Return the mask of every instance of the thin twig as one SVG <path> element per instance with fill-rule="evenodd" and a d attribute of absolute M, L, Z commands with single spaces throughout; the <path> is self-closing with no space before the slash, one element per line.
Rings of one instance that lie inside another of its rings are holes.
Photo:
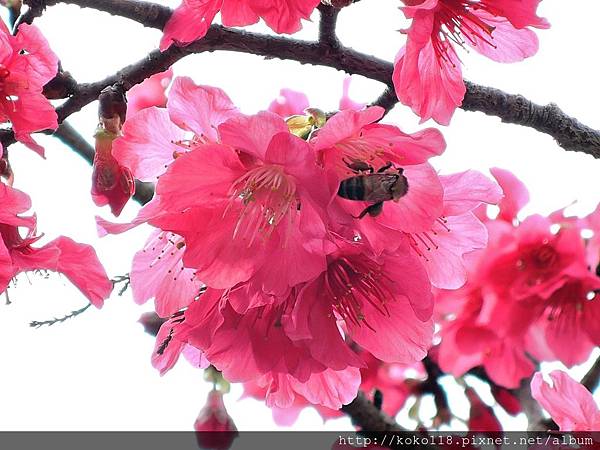
<path fill-rule="evenodd" d="M 67 320 L 75 317 L 81 314 L 87 310 L 92 304 L 88 303 L 87 305 L 77 310 L 75 310 L 68 314 L 60 318 L 55 318 L 47 320 L 41 321 L 34 321 L 30 322 L 30 327 L 39 328 L 43 326 L 51 326 L 57 323 L 61 323 Z"/>

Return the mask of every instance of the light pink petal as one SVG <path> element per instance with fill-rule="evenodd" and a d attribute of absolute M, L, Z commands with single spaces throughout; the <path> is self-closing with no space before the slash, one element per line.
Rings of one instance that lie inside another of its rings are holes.
<path fill-rule="evenodd" d="M 563 371 L 555 370 L 549 374 L 552 381 L 552 387 L 544 381 L 541 373 L 537 372 L 532 379 L 531 388 L 532 395 L 549 414 L 559 426 L 561 431 L 596 431 L 595 426 L 600 418 L 600 413 L 591 393 L 583 386 L 575 381 Z"/>
<path fill-rule="evenodd" d="M 219 289 L 229 288 L 240 282 L 248 280 L 264 262 L 264 251 L 261 240 L 256 240 L 250 245 L 242 239 L 232 239 L 234 230 L 238 219 L 229 213 L 224 219 L 222 210 L 218 209 L 209 210 L 205 209 L 191 208 L 183 213 L 152 220 L 152 224 L 167 231 L 171 231 L 185 238 L 186 245 L 183 260 L 184 266 L 197 269 L 196 276 L 209 286 Z"/>
<path fill-rule="evenodd" d="M 154 107 L 150 107 L 141 111 L 126 120 L 123 129 L 123 135 L 113 142 L 112 154 L 120 165 L 128 167 L 135 178 L 144 181 L 153 182 L 166 170 L 166 166 L 172 162 L 174 153 L 184 151 L 184 149 L 175 143 L 183 139 L 184 135 L 183 131 L 173 124 L 166 109 Z"/>
<path fill-rule="evenodd" d="M 484 361 L 484 365 L 486 372 L 494 382 L 501 386 L 508 388 L 518 388 L 522 379 L 530 376 L 535 367 L 532 362 L 526 355 L 520 342 L 512 341 L 508 339 L 502 339 L 490 352 Z"/>
<path fill-rule="evenodd" d="M 414 19 L 409 34 L 409 41 L 407 47 L 400 50 L 394 63 L 393 81 L 396 93 L 400 102 L 412 108 L 413 112 L 419 116 L 423 122 L 431 118 L 443 125 L 448 125 L 454 112 L 462 103 L 466 90 L 462 77 L 460 63 L 450 43 L 442 43 L 446 48 L 446 60 L 438 58 L 431 40 L 423 41 L 423 36 L 416 36 L 420 33 L 430 37 L 433 24 L 433 14 L 420 19 Z"/>
<path fill-rule="evenodd" d="M 342 96 L 339 102 L 339 110 L 353 110 L 355 111 L 362 110 L 367 104 L 356 102 L 350 98 L 349 93 L 350 85 L 352 81 L 352 77 L 349 76 L 344 79 L 343 84 L 343 91 Z"/>
<path fill-rule="evenodd" d="M 152 366 L 159 371 L 160 375 L 162 376 L 174 366 L 183 350 L 185 343 L 174 337 L 173 325 L 170 320 L 162 324 L 156 337 L 155 344 L 151 358 Z"/>
<path fill-rule="evenodd" d="M 51 49 L 47 41 L 40 31 L 36 26 L 23 23 L 19 26 L 19 30 L 16 36 L 15 49 L 19 51 L 25 50 L 25 52 L 14 58 L 8 67 L 12 76 L 17 75 L 28 81 L 28 89 L 35 90 L 40 89 L 56 75 L 58 68 L 58 57 Z"/>
<path fill-rule="evenodd" d="M 217 127 L 229 118 L 237 116 L 239 112 L 224 91 L 218 88 L 208 86 L 196 85 L 190 77 L 178 77 L 174 80 L 170 91 L 167 106 L 171 120 L 182 129 L 194 132 L 196 136 L 205 138 L 212 142 L 217 142 Z"/>
<path fill-rule="evenodd" d="M 126 94 L 127 98 L 127 120 L 139 111 L 153 106 L 160 107 L 166 107 L 167 99 L 165 91 L 173 77 L 173 71 L 171 67 L 167 71 L 155 74 L 144 80 L 143 82 L 133 86 Z"/>
<path fill-rule="evenodd" d="M 496 17 L 483 10 L 479 10 L 474 12 L 482 21 L 494 27 L 491 37 L 487 35 L 481 36 L 477 33 L 469 33 L 464 29 L 467 43 L 481 54 L 497 62 L 506 63 L 517 62 L 534 55 L 538 51 L 539 45 L 538 39 L 536 35 L 532 30 L 515 28 L 509 21 L 502 17 Z"/>
<path fill-rule="evenodd" d="M 445 289 L 456 289 L 462 286 L 467 280 L 467 272 L 466 265 L 463 259 L 464 255 L 477 249 L 485 248 L 488 234 L 484 225 L 471 213 L 458 216 L 450 216 L 441 223 L 437 221 L 431 231 L 426 234 L 432 239 L 430 241 L 427 236 L 415 237 L 415 248 L 422 256 L 422 261 L 427 270 L 432 283 L 435 287 Z"/>
<path fill-rule="evenodd" d="M 302 114 L 305 109 L 309 107 L 309 102 L 308 98 L 304 93 L 288 89 L 281 89 L 278 97 L 269 106 L 268 110 L 279 115 L 280 116 L 285 118 L 293 115 Z"/>
<path fill-rule="evenodd" d="M 50 103 L 41 92 L 26 91 L 18 92 L 18 98 L 12 101 L 10 98 L 2 99 L 0 108 L 8 117 L 12 124 L 16 139 L 22 142 L 42 156 L 43 156 L 43 148 L 37 144 L 33 140 L 30 135 L 32 133 L 47 130 L 54 130 L 58 127 L 57 116 L 56 112 Z"/>
<path fill-rule="evenodd" d="M 28 211 L 31 207 L 31 200 L 27 194 L 3 183 L 0 180 L 0 204 L 3 206 L 0 209 L 0 224 L 13 225 L 11 226 L 33 228 L 35 225 L 35 217 L 19 217 L 19 215 Z"/>
<path fill-rule="evenodd" d="M 503 198 L 502 190 L 499 185 L 477 171 L 469 170 L 468 171 L 440 177 L 444 190 L 444 207 L 443 216 L 450 216 L 464 214 L 478 207 L 481 203 L 496 204 Z"/>
<path fill-rule="evenodd" d="M 383 153 L 382 158 L 395 163 L 402 168 L 408 165 L 422 164 L 427 162 L 429 158 L 440 155 L 444 152 L 446 145 L 445 141 L 441 132 L 434 128 L 425 129 L 412 134 L 403 133 L 401 130 L 394 126 L 382 124 L 365 125 L 362 135 L 362 140 L 366 143 L 380 148 Z"/>
<path fill-rule="evenodd" d="M 155 298 L 155 308 L 158 315 L 162 317 L 167 317 L 190 304 L 199 293 L 202 284 L 194 275 L 195 270 L 183 267 L 182 259 L 184 246 L 184 242 L 182 238 L 170 233 L 163 233 L 156 231 L 148 240 L 144 248 L 135 254 L 132 265 L 132 270 L 130 275 L 132 291 L 134 299 L 138 304 L 144 303 L 151 298 Z"/>

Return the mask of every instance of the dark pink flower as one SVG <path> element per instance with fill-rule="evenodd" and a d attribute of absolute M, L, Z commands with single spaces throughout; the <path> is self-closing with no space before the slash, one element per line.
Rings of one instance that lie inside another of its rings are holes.
<path fill-rule="evenodd" d="M 287 409 L 293 405 L 298 394 L 313 404 L 320 404 L 331 409 L 337 409 L 353 399 L 360 383 L 360 374 L 357 366 L 361 364 L 359 358 L 342 342 L 322 341 L 320 345 L 333 344 L 341 353 L 313 356 L 305 340 L 293 340 L 287 331 L 288 313 L 293 306 L 291 298 L 276 302 L 271 298 L 258 299 L 255 294 L 247 283 L 228 291 L 207 289 L 200 299 L 189 306 L 179 324 L 173 326 L 173 337 L 199 349 L 210 363 L 223 373 L 227 380 L 234 382 L 254 381 L 266 391 L 267 406 Z M 331 323 L 322 333 L 334 333 L 335 322 Z M 249 301 L 258 306 L 246 308 Z"/>
<path fill-rule="evenodd" d="M 238 435 L 236 426 L 226 410 L 223 400 L 223 394 L 217 390 L 213 390 L 208 395 L 207 402 L 200 412 L 194 424 L 194 428 L 196 432 L 196 438 L 201 449 L 226 450 L 230 448 L 233 442 Z"/>
<path fill-rule="evenodd" d="M 595 431 L 600 430 L 600 411 L 597 406 L 592 395 L 587 389 L 564 372 L 559 370 L 555 370 L 549 374 L 553 386 L 544 381 L 541 373 L 537 371 L 531 382 L 531 394 L 549 414 L 558 425 L 561 431 Z"/>
<path fill-rule="evenodd" d="M 38 270 L 48 270 L 62 273 L 98 308 L 102 307 L 104 301 L 110 294 L 112 290 L 112 285 L 94 250 L 91 246 L 77 243 L 66 237 L 60 237 L 39 248 L 32 245 L 42 237 L 36 235 L 36 216 L 22 216 L 32 205 L 27 195 L 0 182 L 0 203 L 2 207 L 0 214 L 0 292 L 4 291 L 12 278 L 22 272 Z M 26 229 L 28 233 L 23 237 L 19 228 Z"/>
<path fill-rule="evenodd" d="M 490 59 L 500 62 L 516 62 L 537 53 L 538 44 L 537 35 L 527 27 L 549 28 L 549 24 L 535 14 L 539 0 L 485 0 L 477 1 L 465 0 L 403 0 L 405 5 L 402 9 L 406 17 L 413 21 L 407 32 L 407 43 L 397 56 L 394 69 L 393 80 L 396 92 L 400 101 L 411 108 L 424 121 L 432 118 L 441 124 L 448 125 L 455 109 L 461 105 L 465 92 L 460 66 L 460 61 L 454 45 L 462 47 L 469 46 Z"/>
<path fill-rule="evenodd" d="M 2 49 L 0 57 L 0 122 L 10 121 L 14 130 L 16 139 L 20 141 L 43 156 L 43 148 L 30 137 L 31 133 L 47 130 L 55 130 L 58 126 L 56 112 L 50 103 L 42 93 L 43 86 L 56 75 L 58 66 L 58 58 L 52 51 L 43 35 L 35 26 L 22 23 L 16 36 L 12 36 L 3 21 L 0 25 L 0 48 Z"/>
<path fill-rule="evenodd" d="M 551 360 L 558 359 L 568 367 L 585 362 L 589 358 L 591 351 L 600 344 L 600 299 L 597 294 L 600 290 L 600 278 L 594 273 L 582 269 L 580 276 L 571 278 L 547 299 L 539 298 L 528 299 L 527 303 L 533 311 L 537 313 L 539 318 L 535 326 L 540 328 L 539 332 L 543 333 L 546 347 L 552 354 Z M 541 359 L 548 359 L 544 354 L 535 354 L 540 342 L 531 341 L 529 351 Z"/>
<path fill-rule="evenodd" d="M 216 14 L 220 11 L 222 23 L 226 26 L 243 26 L 255 24 L 261 17 L 268 26 L 277 33 L 293 34 L 301 29 L 301 19 L 309 20 L 311 14 L 318 4 L 320 0 L 183 0 L 182 4 L 176 9 L 164 28 L 160 48 L 164 52 L 171 44 L 184 45 L 201 38 L 206 34 Z"/>
<path fill-rule="evenodd" d="M 369 203 L 336 197 L 330 212 L 335 222 L 352 230 L 363 239 L 367 240 L 377 254 L 385 250 L 393 251 L 403 239 L 405 233 L 428 231 L 442 214 L 443 206 L 443 187 L 436 172 L 427 162 L 428 158 L 441 154 L 445 148 L 444 139 L 438 130 L 428 129 L 412 134 L 406 134 L 394 126 L 375 123 L 383 115 L 383 108 L 372 107 L 361 111 L 346 110 L 334 115 L 316 135 L 312 141 L 320 162 L 338 185 L 345 179 L 356 176 L 349 163 L 365 163 L 376 171 L 389 163 L 393 165 L 390 170 L 401 170 L 408 183 L 408 192 L 396 201 L 385 202 L 382 212 L 376 216 L 365 215 L 362 219 L 357 219 Z"/>
<path fill-rule="evenodd" d="M 266 292 L 282 294 L 290 287 L 313 278 L 325 269 L 325 254 L 331 249 L 324 222 L 324 209 L 331 197 L 322 172 L 316 165 L 314 154 L 308 143 L 290 133 L 284 121 L 274 114 L 264 112 L 254 116 L 242 116 L 228 120 L 219 127 L 220 144 L 197 145 L 192 151 L 177 158 L 157 183 L 156 191 L 162 210 L 161 217 L 151 220 L 151 224 L 184 237 L 186 245 L 183 262 L 185 266 L 195 268 L 198 277 L 211 287 L 228 288 L 253 276 Z M 278 271 L 271 270 L 273 261 L 278 262 Z"/>

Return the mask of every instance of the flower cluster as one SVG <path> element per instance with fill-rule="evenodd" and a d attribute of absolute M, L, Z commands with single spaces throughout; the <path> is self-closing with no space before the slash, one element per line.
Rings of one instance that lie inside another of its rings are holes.
<path fill-rule="evenodd" d="M 502 198 L 499 186 L 475 171 L 440 177 L 427 160 L 442 153 L 445 145 L 441 134 L 432 128 L 408 135 L 394 126 L 377 123 L 384 112 L 379 107 L 342 111 L 327 119 L 316 111 L 286 119 L 269 111 L 247 116 L 238 111 L 223 91 L 181 77 L 174 80 L 165 108 L 151 107 L 127 119 L 121 136 L 113 142 L 113 156 L 140 180 L 157 180 L 155 196 L 129 225 L 97 220 L 103 232 L 121 232 L 144 222 L 158 229 L 133 262 L 132 285 L 136 302 L 154 297 L 157 312 L 168 318 L 160 332 L 154 364 L 165 372 L 186 348 L 198 349 L 197 359 L 209 361 L 231 382 L 252 382 L 266 391 L 267 405 L 283 408 L 293 406 L 296 396 L 334 410 L 355 398 L 365 361 L 357 347 L 384 362 L 410 364 L 424 358 L 433 338 L 433 288 L 455 288 L 467 281 L 462 256 L 486 246 L 487 230 L 472 212 L 483 202 L 496 203 Z"/>
<path fill-rule="evenodd" d="M 531 376 L 534 370 L 533 358 L 538 361 L 560 361 L 569 367 L 586 361 L 593 348 L 600 343 L 600 311 L 597 295 L 600 285 L 600 279 L 595 273 L 600 257 L 596 243 L 598 232 L 597 212 L 584 219 L 564 216 L 561 210 L 547 217 L 532 215 L 521 221 L 517 219 L 517 214 L 528 201 L 528 193 L 520 181 L 507 171 L 494 168 L 493 173 L 506 195 L 500 204 L 500 211 L 497 219 L 485 221 L 490 241 L 487 249 L 472 254 L 470 260 L 469 281 L 463 288 L 453 291 L 440 290 L 437 295 L 437 305 L 441 328 L 439 363 L 444 370 L 455 375 L 461 375 L 475 366 L 483 366 L 489 376 L 496 384 L 511 388 L 517 387 L 521 379 Z M 583 237 L 587 229 L 596 230 L 594 241 Z"/>

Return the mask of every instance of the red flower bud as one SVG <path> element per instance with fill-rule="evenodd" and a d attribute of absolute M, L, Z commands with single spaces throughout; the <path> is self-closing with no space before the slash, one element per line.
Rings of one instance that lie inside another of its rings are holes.
<path fill-rule="evenodd" d="M 229 415 L 224 405 L 222 392 L 214 390 L 209 393 L 206 404 L 200 412 L 194 424 L 198 445 L 203 449 L 226 450 L 230 448 L 234 440 L 237 436 L 237 429 L 232 419 Z"/>

